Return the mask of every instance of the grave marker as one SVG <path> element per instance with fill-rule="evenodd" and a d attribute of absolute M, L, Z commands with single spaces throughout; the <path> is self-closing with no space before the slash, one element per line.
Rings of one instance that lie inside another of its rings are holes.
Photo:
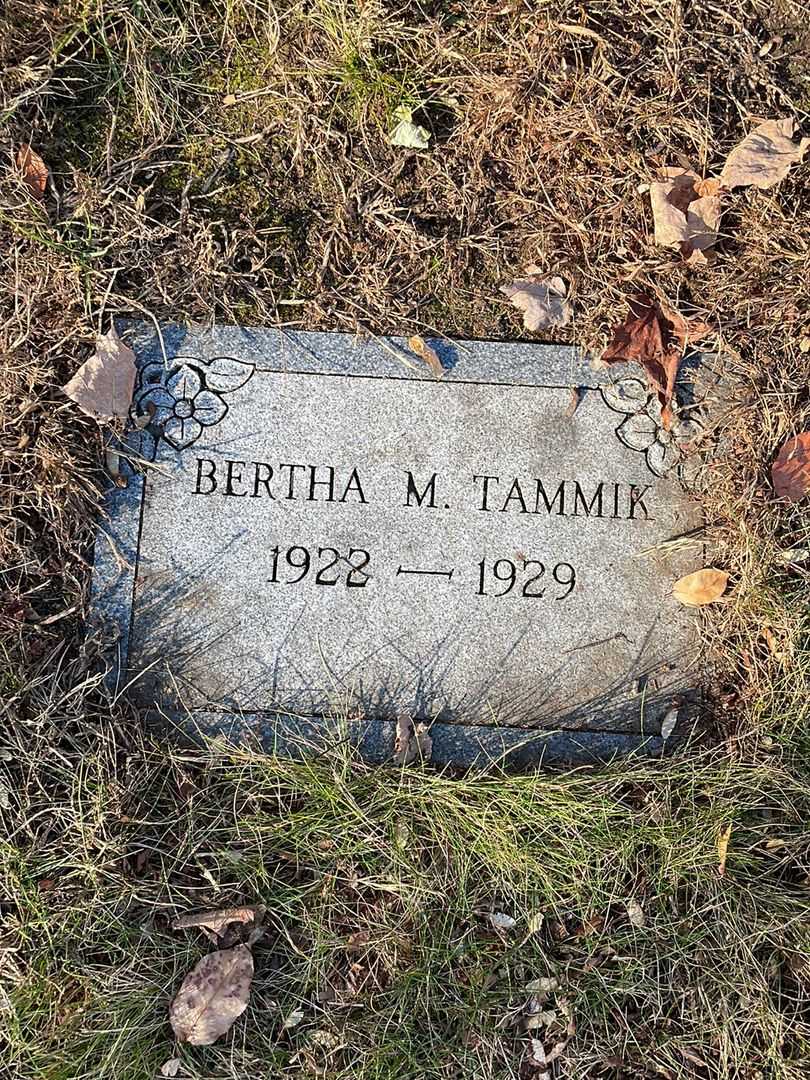
<path fill-rule="evenodd" d="M 348 737 L 373 761 L 391 758 L 395 718 L 403 713 L 431 724 L 435 761 L 464 763 L 506 757 L 515 763 L 600 757 L 636 747 L 658 752 L 662 720 L 678 709 L 678 734 L 689 729 L 699 686 L 695 616 L 671 598 L 672 582 L 701 564 L 701 547 L 670 542 L 702 525 L 699 509 L 677 481 L 684 445 L 696 435 L 692 422 L 664 432 L 654 399 L 632 365 L 596 373 L 573 347 L 487 342 L 437 343 L 446 374 L 438 380 L 400 339 L 357 339 L 349 335 L 227 328 L 188 331 L 168 326 L 160 335 L 138 324 L 123 331 L 140 364 L 128 447 L 146 466 L 109 494 L 96 548 L 93 603 L 96 622 L 115 659 L 114 675 L 145 708 L 207 731 L 252 732 L 283 753 Z"/>

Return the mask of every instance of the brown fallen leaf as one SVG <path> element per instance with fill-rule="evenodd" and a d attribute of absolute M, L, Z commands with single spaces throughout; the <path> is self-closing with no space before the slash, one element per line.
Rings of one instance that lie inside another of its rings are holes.
<path fill-rule="evenodd" d="M 721 183 L 728 188 L 753 185 L 762 189 L 769 189 L 785 177 L 792 163 L 801 161 L 810 143 L 810 138 L 804 138 L 798 143 L 793 142 L 792 137 L 796 128 L 795 120 L 787 119 L 771 120 L 761 123 L 743 139 L 741 143 L 729 153 L 720 176 Z"/>
<path fill-rule="evenodd" d="M 766 625 L 762 629 L 761 633 L 766 643 L 769 652 L 777 659 L 781 659 L 782 655 L 776 636 L 770 627 Z"/>
<path fill-rule="evenodd" d="M 246 1010 L 254 968 L 251 950 L 245 945 L 239 945 L 232 949 L 217 951 L 204 956 L 185 978 L 170 1007 L 169 1013 L 171 1025 L 177 1040 L 195 1045 L 210 1045 L 229 1030 L 233 1023 Z"/>
<path fill-rule="evenodd" d="M 30 145 L 21 143 L 16 156 L 16 163 L 24 181 L 35 199 L 44 200 L 49 174 L 49 169 L 39 154 L 34 151 Z"/>
<path fill-rule="evenodd" d="M 418 335 L 413 335 L 408 340 L 408 347 L 427 364 L 435 376 L 439 377 L 443 376 L 445 371 L 438 354 L 435 349 L 428 344 L 425 339 Z"/>
<path fill-rule="evenodd" d="M 520 1080 L 550 1080 L 550 1073 L 547 1068 L 547 1061 L 543 1041 L 535 1038 L 530 1038 L 525 1055 L 520 1064 L 519 1073 Z"/>
<path fill-rule="evenodd" d="M 637 928 L 643 928 L 646 923 L 646 917 L 643 909 L 640 903 L 636 899 L 632 898 L 625 902 L 625 909 L 629 920 L 632 925 Z"/>
<path fill-rule="evenodd" d="M 719 876 L 724 876 L 726 867 L 728 849 L 733 826 L 730 824 L 718 834 L 717 849 L 719 863 L 718 866 L 718 872 Z"/>
<path fill-rule="evenodd" d="M 517 309 L 523 312 L 523 323 L 526 330 L 535 331 L 550 327 L 567 325 L 571 320 L 573 308 L 566 296 L 567 291 L 565 283 L 560 276 L 542 277 L 537 274 L 534 267 L 528 267 L 526 277 L 516 279 L 510 284 L 500 286 L 500 291 L 506 295 Z"/>
<path fill-rule="evenodd" d="M 259 914 L 264 912 L 264 908 L 260 906 L 244 906 L 232 908 L 209 910 L 178 917 L 171 924 L 171 929 L 203 928 L 207 929 L 221 937 L 226 926 L 233 923 L 247 923 L 256 919 Z"/>
<path fill-rule="evenodd" d="M 664 426 L 669 428 L 672 418 L 670 405 L 682 356 L 687 345 L 699 340 L 711 331 L 710 324 L 694 319 L 686 319 L 679 313 L 646 294 L 639 294 L 629 300 L 630 313 L 624 322 L 614 328 L 611 341 L 601 356 L 601 361 L 606 364 L 622 362 L 637 362 L 643 367 L 650 385 L 656 392 L 661 405 Z"/>
<path fill-rule="evenodd" d="M 566 419 L 570 419 L 575 414 L 585 395 L 585 389 L 581 387 L 573 387 L 571 393 L 571 398 L 564 414 Z"/>
<path fill-rule="evenodd" d="M 723 595 L 727 587 L 729 576 L 726 572 L 713 568 L 705 568 L 681 577 L 673 586 L 673 594 L 680 603 L 686 606 L 701 606 L 714 602 Z"/>
<path fill-rule="evenodd" d="M 416 723 L 407 714 L 400 714 L 397 718 L 395 742 L 394 763 L 398 765 L 405 765 L 410 764 L 416 760 L 429 761 L 432 753 L 432 739 L 429 734 L 429 725 L 420 722 Z"/>
<path fill-rule="evenodd" d="M 722 211 L 719 180 L 702 181 L 695 172 L 677 167 L 661 169 L 660 180 L 649 185 L 654 224 L 654 239 L 657 244 L 667 247 L 677 247 L 687 262 L 707 261 L 713 247 L 717 241 Z"/>
<path fill-rule="evenodd" d="M 771 472 L 774 489 L 778 498 L 783 498 L 791 502 L 798 501 L 810 493 L 810 431 L 805 431 L 787 440 L 782 446 L 772 466 Z"/>
<path fill-rule="evenodd" d="M 71 399 L 88 415 L 96 419 L 109 419 L 128 416 L 136 375 L 135 354 L 118 336 L 115 328 L 111 327 L 107 334 L 98 338 L 95 352 L 78 370 L 62 390 Z"/>

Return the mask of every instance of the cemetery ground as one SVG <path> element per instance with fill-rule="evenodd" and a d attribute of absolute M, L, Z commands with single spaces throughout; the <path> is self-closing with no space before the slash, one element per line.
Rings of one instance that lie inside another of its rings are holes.
<path fill-rule="evenodd" d="M 768 471 L 783 440 L 810 425 L 808 169 L 799 165 L 774 189 L 739 188 L 728 198 L 715 262 L 695 268 L 653 243 L 648 186 L 660 164 L 689 164 L 710 176 L 757 118 L 808 118 L 807 18 L 799 4 L 667 2 L 407 4 L 353 3 L 11 3 L 0 13 L 0 207 L 3 368 L 0 374 L 0 819 L 0 1074 L 10 1077 L 137 1079 L 167 1073 L 190 1077 L 522 1077 L 800 1080 L 810 1055 L 810 786 L 807 503 L 776 500 Z M 125 691 L 111 700 L 100 684 L 82 625 L 103 461 L 103 432 L 59 392 L 114 315 L 481 338 L 529 336 L 497 288 L 532 263 L 570 283 L 575 320 L 547 336 L 600 353 L 633 292 L 646 288 L 712 322 L 737 382 L 704 502 L 714 563 L 732 574 L 724 601 L 697 612 L 713 672 L 706 722 L 691 744 L 662 759 L 530 774 L 439 775 L 429 764 L 375 769 L 347 756 L 301 764 L 216 744 L 195 751 L 146 735 Z M 226 1037 L 209 1047 L 175 1046 L 166 1010 L 186 971 L 215 946 L 200 929 L 172 930 L 171 921 L 194 910 L 263 904 L 250 1004 Z M 401 107 L 430 135 L 420 151 L 389 143 Z M 21 143 L 42 156 L 48 176 L 16 167 Z"/>

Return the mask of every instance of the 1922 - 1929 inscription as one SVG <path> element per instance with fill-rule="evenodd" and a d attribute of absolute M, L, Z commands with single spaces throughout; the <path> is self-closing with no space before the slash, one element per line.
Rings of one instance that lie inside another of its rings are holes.
<path fill-rule="evenodd" d="M 174 330 L 175 349 L 139 328 L 129 332 L 141 364 L 128 451 L 146 467 L 112 496 L 97 548 L 95 597 L 101 623 L 118 627 L 118 669 L 143 704 L 208 729 L 255 732 L 277 747 L 341 737 L 354 738 L 369 757 L 386 757 L 398 713 L 432 723 L 440 760 L 572 758 L 637 746 L 656 747 L 662 717 L 678 709 L 686 724 L 696 685 L 693 617 L 670 599 L 671 581 L 694 566 L 695 552 L 666 542 L 701 522 L 677 478 L 681 455 L 677 432 L 665 432 L 642 380 L 625 371 L 618 381 L 591 372 L 572 348 L 464 342 L 442 380 L 397 362 L 398 342 L 382 347 L 343 335 L 287 334 L 223 328 L 195 333 Z M 115 569 L 112 548 L 127 549 L 130 574 Z M 572 386 L 582 387 L 578 409 L 570 410 Z"/>

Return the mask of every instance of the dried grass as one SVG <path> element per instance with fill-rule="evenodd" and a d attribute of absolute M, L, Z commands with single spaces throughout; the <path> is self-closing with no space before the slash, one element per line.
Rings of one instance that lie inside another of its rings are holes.
<path fill-rule="evenodd" d="M 647 185 L 658 165 L 683 163 L 714 173 L 753 117 L 807 116 L 807 13 L 796 3 L 630 3 L 400 6 L 349 2 L 200 4 L 12 3 L 0 15 L 0 713 L 15 823 L 3 843 L 4 965 L 16 974 L 6 1043 L 18 1074 L 148 1076 L 163 1048 L 161 1000 L 190 955 L 136 928 L 168 906 L 273 898 L 302 931 L 286 945 L 283 1000 L 292 1007 L 342 956 L 333 936 L 381 917 L 386 995 L 373 980 L 364 992 L 364 1019 L 344 1013 L 358 1054 L 340 1059 L 350 1075 L 515 1075 L 517 1051 L 494 1032 L 512 991 L 482 989 L 490 964 L 519 981 L 515 963 L 476 945 L 459 989 L 456 954 L 462 922 L 442 922 L 442 904 L 461 902 L 447 883 L 462 880 L 470 903 L 526 902 L 536 882 L 519 875 L 538 842 L 554 850 L 560 866 L 539 866 L 541 902 L 583 920 L 629 893 L 661 907 L 644 946 L 610 932 L 623 964 L 608 976 L 591 970 L 581 987 L 579 1037 L 558 1066 L 562 1076 L 800 1078 L 807 1053 L 807 975 L 799 932 L 809 864 L 800 826 L 807 774 L 808 558 L 785 553 L 810 546 L 806 513 L 774 504 L 767 469 L 779 444 L 810 421 L 808 322 L 808 169 L 796 168 L 774 192 L 740 191 L 728 202 L 717 263 L 696 273 L 653 244 Z M 618 777 L 590 775 L 576 791 L 531 778 L 506 786 L 522 832 L 486 812 L 498 788 L 432 788 L 428 776 L 414 780 L 400 809 L 420 819 L 414 859 L 391 867 L 403 905 L 390 918 L 346 884 L 355 863 L 374 876 L 394 822 L 374 800 L 375 775 L 352 763 L 330 775 L 264 759 L 195 759 L 141 745 L 137 722 L 89 679 L 79 643 L 102 437 L 58 392 L 114 314 L 487 338 L 527 336 L 497 286 L 531 263 L 571 282 L 576 318 L 554 338 L 597 350 L 639 287 L 715 320 L 737 397 L 704 498 L 718 563 L 732 572 L 731 601 L 704 613 L 705 633 L 717 663 L 715 718 L 720 746 L 660 770 L 631 766 Z M 259 1015 L 235 1054 L 195 1059 L 194 1075 L 269 1075 L 308 1068 L 308 1049 L 292 1063 L 262 1029 Z M 432 133 L 430 151 L 414 155 L 386 142 L 394 109 L 404 102 Z M 725 817 L 760 823 L 732 841 L 731 875 L 721 886 L 710 875 L 712 832 Z M 52 168 L 46 202 L 35 200 L 12 165 L 18 144 L 29 141 Z M 223 849 L 251 842 L 250 872 L 211 871 L 212 852 L 194 843 L 195 829 Z M 429 929 L 410 967 L 397 952 L 398 921 L 410 904 Z M 190 805 L 167 771 L 221 770 L 221 783 Z M 483 823 L 497 821 L 496 843 L 441 807 L 469 799 Z M 292 812 L 293 834 L 251 814 L 251 796 Z M 582 980 L 590 946 L 567 956 L 545 937 L 542 950 Z M 160 852 L 154 879 L 145 884 L 127 863 L 134 848 Z M 648 887 L 649 865 L 667 866 L 667 851 L 679 870 Z M 575 889 L 597 851 L 602 855 L 586 896 Z M 537 831 L 538 814 L 553 822 L 565 844 Z M 318 839 L 337 836 L 339 853 L 316 855 Z M 764 829 L 788 848 L 765 848 Z"/>

